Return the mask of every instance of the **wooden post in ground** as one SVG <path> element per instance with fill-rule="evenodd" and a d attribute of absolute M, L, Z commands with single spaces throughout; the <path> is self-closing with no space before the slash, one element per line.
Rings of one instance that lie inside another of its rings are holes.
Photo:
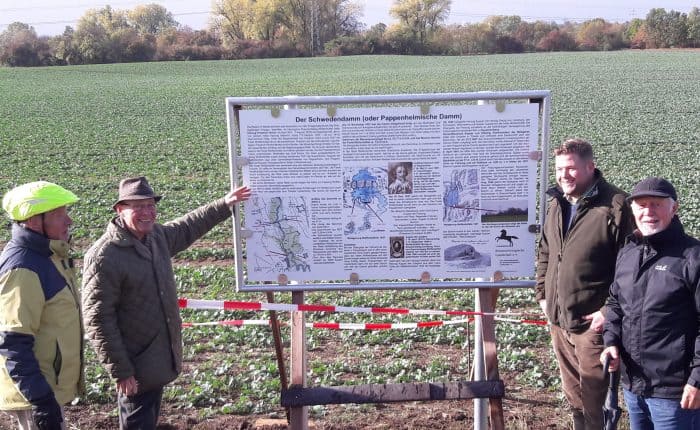
<path fill-rule="evenodd" d="M 474 319 L 474 356 L 472 372 L 472 379 L 475 381 L 483 381 L 487 379 L 486 374 L 484 353 L 483 346 L 483 317 L 477 314 Z M 486 411 L 487 409 L 487 399 L 483 398 L 476 398 L 473 400 L 474 410 L 474 430 L 486 430 L 488 426 Z M 481 307 L 480 295 L 481 295 L 480 289 L 475 289 L 475 304 L 474 308 L 477 313 L 485 311 Z M 480 282 L 486 281 L 486 278 L 476 278 L 475 281 Z"/>
<path fill-rule="evenodd" d="M 304 312 L 295 311 L 291 313 L 291 352 L 290 356 L 291 360 L 291 383 L 290 388 L 297 387 L 306 387 L 306 367 L 307 358 L 305 333 L 306 329 Z M 308 430 L 308 406 L 290 407 L 290 430 Z M 304 304 L 304 291 L 296 291 L 292 293 L 292 304 Z"/>
<path fill-rule="evenodd" d="M 498 368 L 497 351 L 494 320 L 494 315 L 482 315 L 482 329 L 483 349 L 486 371 L 486 380 L 496 380 L 500 379 Z M 491 429 L 496 430 L 503 430 L 505 427 L 502 402 L 502 398 L 489 398 Z M 498 289 L 490 288 L 479 288 L 479 302 L 481 312 L 487 313 L 494 313 L 496 301 L 498 294 Z M 502 280 L 502 275 L 499 271 L 494 274 L 493 282 Z"/>
<path fill-rule="evenodd" d="M 281 331 L 276 311 L 270 311 L 270 322 L 274 343 L 278 369 L 280 375 L 281 391 L 288 390 L 288 385 L 287 375 L 281 336 Z M 268 303 L 274 303 L 274 292 L 268 291 L 266 295 Z M 290 408 L 286 406 L 285 411 L 288 424 L 290 420 Z"/>

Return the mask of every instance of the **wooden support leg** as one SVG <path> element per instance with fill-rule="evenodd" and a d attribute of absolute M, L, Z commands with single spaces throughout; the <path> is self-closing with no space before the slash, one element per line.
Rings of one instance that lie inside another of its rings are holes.
<path fill-rule="evenodd" d="M 291 387 L 306 387 L 306 360 L 307 362 L 305 331 L 305 317 L 303 312 L 296 311 L 291 313 Z M 290 407 L 290 430 L 308 430 L 308 406 Z M 292 304 L 304 304 L 304 292 L 292 292 Z"/>
<path fill-rule="evenodd" d="M 477 315 L 474 321 L 474 340 L 475 344 L 474 349 L 474 357 L 472 373 L 474 381 L 483 381 L 487 379 L 487 376 L 485 367 L 483 333 L 483 316 Z M 486 414 L 488 402 L 486 398 L 478 398 L 473 400 L 474 408 L 474 430 L 486 430 L 488 427 L 487 412 Z M 475 298 L 475 311 L 482 312 L 480 296 L 480 290 L 474 290 Z M 476 281 L 485 281 L 485 279 L 476 278 Z"/>
<path fill-rule="evenodd" d="M 498 366 L 496 342 L 494 318 L 493 315 L 484 315 L 482 318 L 482 324 L 485 362 L 486 368 L 487 380 L 500 380 Z M 489 398 L 491 426 L 492 430 L 502 430 L 505 428 L 502 402 L 502 398 Z M 492 313 L 495 309 L 495 299 L 497 296 L 497 290 L 494 294 L 494 289 L 484 288 L 479 288 L 479 296 L 481 311 L 485 313 Z"/>
<path fill-rule="evenodd" d="M 270 322 L 273 338 L 278 368 L 280 376 L 281 390 L 283 392 L 288 389 L 288 382 L 282 342 L 281 337 L 281 332 L 279 322 L 277 318 L 277 311 L 270 311 Z M 268 303 L 274 303 L 274 292 L 266 292 L 267 299 Z M 290 411 L 288 406 L 285 410 L 288 424 L 290 420 Z"/>

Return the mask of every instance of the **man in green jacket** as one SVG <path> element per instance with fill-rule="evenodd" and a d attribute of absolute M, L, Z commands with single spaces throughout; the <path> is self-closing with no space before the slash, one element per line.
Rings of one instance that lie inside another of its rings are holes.
<path fill-rule="evenodd" d="M 554 150 L 557 185 L 546 192 L 550 195 L 538 252 L 536 296 L 550 323 L 553 348 L 559 365 L 564 393 L 571 406 L 574 429 L 599 430 L 603 425 L 602 409 L 607 387 L 599 358 L 603 349 L 602 332 L 605 318 L 602 312 L 614 275 L 616 256 L 633 228 L 634 223 L 625 193 L 604 180 L 600 171 L 594 166 L 592 145 L 582 139 L 570 139 Z"/>
<path fill-rule="evenodd" d="M 72 260 L 68 257 L 71 220 L 66 208 L 79 200 L 75 194 L 53 183 L 38 181 L 18 186 L 5 194 L 1 205 L 12 221 L 12 237 L 0 256 L 0 409 L 15 417 L 20 429 L 65 429 L 62 405 L 73 401 L 82 391 L 82 329 L 77 280 Z"/>
<path fill-rule="evenodd" d="M 118 395 L 120 429 L 155 429 L 158 420 L 163 387 L 176 378 L 182 368 L 182 356 L 181 321 L 171 257 L 185 249 L 219 223 L 231 218 L 233 206 L 237 203 L 249 199 L 251 192 L 247 187 L 240 187 L 220 199 L 199 208 L 178 219 L 161 225 L 156 223 L 157 205 L 162 196 L 155 194 L 145 177 L 123 179 L 119 186 L 119 198 L 113 206 L 117 214 L 108 225 L 105 233 L 86 253 L 83 272 L 83 305 L 88 336 L 99 358 L 115 381 Z"/>

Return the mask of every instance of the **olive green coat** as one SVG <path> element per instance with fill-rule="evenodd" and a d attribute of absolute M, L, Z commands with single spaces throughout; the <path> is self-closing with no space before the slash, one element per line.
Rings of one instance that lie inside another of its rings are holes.
<path fill-rule="evenodd" d="M 617 254 L 624 245 L 627 236 L 632 232 L 634 221 L 624 192 L 605 181 L 596 168 L 596 183 L 580 201 L 578 210 L 567 233 L 563 235 L 563 220 L 562 206 L 564 197 L 560 189 L 555 187 L 547 191 L 550 196 L 538 252 L 536 294 L 537 300 L 546 299 L 546 314 L 551 323 L 573 333 L 580 333 L 588 329 L 590 322 L 583 317 L 602 309 L 609 294 L 609 288 L 613 279 Z"/>
<path fill-rule="evenodd" d="M 221 199 L 199 208 L 178 219 L 162 225 L 156 224 L 152 231 L 141 242 L 120 225 L 118 217 L 112 220 L 101 238 L 92 246 L 85 256 L 83 275 L 83 311 L 87 334 L 99 358 L 114 379 L 119 380 L 134 376 L 139 384 L 139 392 L 159 388 L 176 378 L 181 371 L 182 355 L 181 321 L 171 257 L 185 249 L 219 223 L 232 216 L 230 208 Z"/>

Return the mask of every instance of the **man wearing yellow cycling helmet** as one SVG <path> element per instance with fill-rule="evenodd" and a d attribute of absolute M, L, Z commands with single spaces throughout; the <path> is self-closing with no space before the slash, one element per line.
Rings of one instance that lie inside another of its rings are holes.
<path fill-rule="evenodd" d="M 73 223 L 66 208 L 79 200 L 75 194 L 53 183 L 38 181 L 18 186 L 5 194 L 1 206 L 13 222 L 12 237 L 0 255 L 0 409 L 15 417 L 18 421 L 20 429 L 65 429 L 62 406 L 71 401 L 82 392 L 82 327 L 76 274 L 69 252 L 70 227 Z"/>

